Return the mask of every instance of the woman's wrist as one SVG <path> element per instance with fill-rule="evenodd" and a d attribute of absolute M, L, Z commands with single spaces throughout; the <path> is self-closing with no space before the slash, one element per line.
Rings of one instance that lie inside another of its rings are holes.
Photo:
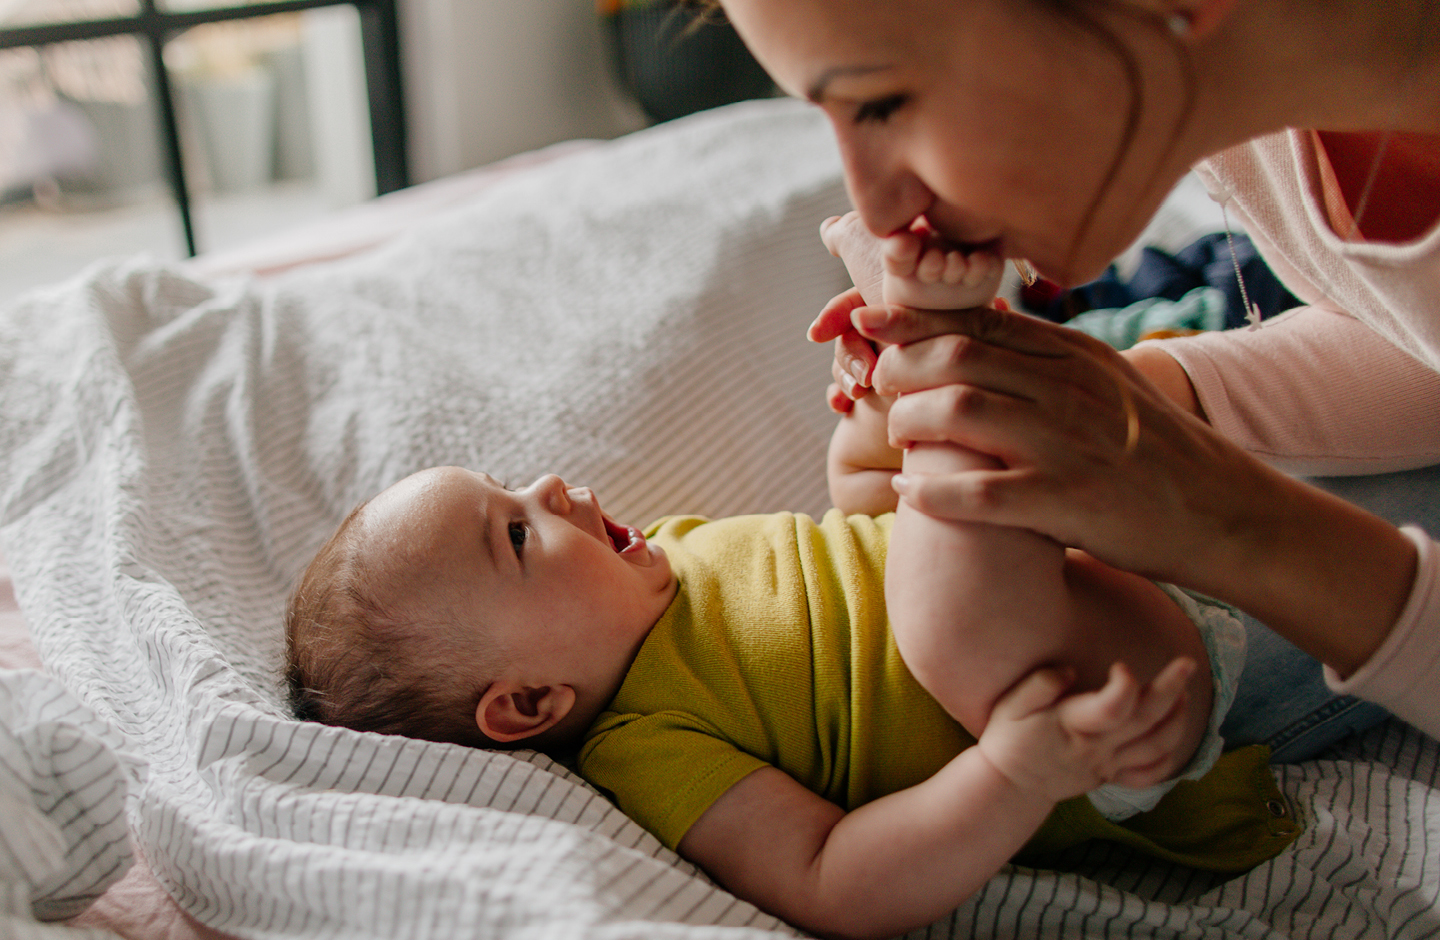
<path fill-rule="evenodd" d="M 1241 608 L 1344 676 L 1363 665 L 1387 637 L 1409 598 L 1417 564 L 1415 545 L 1394 525 L 1346 501 L 1261 464 L 1262 470 L 1233 491 L 1220 521 L 1220 532 L 1229 533 L 1204 550 L 1186 585 Z"/>

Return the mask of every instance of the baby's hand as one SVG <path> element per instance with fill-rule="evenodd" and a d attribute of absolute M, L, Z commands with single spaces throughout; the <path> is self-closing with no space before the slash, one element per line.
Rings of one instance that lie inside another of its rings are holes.
<path fill-rule="evenodd" d="M 1053 668 L 1040 669 L 1025 677 L 996 704 L 978 746 L 998 771 L 1023 790 L 1037 793 L 1054 802 L 1077 796 L 1111 781 L 1129 787 L 1161 782 L 1163 768 L 1174 765 L 1175 752 L 1185 731 L 1186 682 L 1197 667 L 1193 660 L 1181 657 L 1170 662 L 1150 683 L 1142 687 L 1122 663 L 1113 664 L 1106 685 L 1092 692 L 1064 695 L 1073 680 L 1069 674 Z"/>
<path fill-rule="evenodd" d="M 968 308 L 989 305 L 998 290 L 1003 272 L 1003 260 L 989 251 L 979 250 L 968 253 L 938 238 L 920 221 L 908 231 L 896 233 L 884 239 L 881 246 L 883 275 L 882 292 L 885 302 L 916 308 L 944 310 Z"/>

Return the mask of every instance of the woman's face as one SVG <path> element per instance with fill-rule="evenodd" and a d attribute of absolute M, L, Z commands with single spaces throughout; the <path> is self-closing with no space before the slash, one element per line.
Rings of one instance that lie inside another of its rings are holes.
<path fill-rule="evenodd" d="M 754 53 L 786 92 L 816 102 L 828 115 L 839 143 L 851 198 L 871 232 L 885 236 L 923 214 L 940 233 L 958 243 L 991 245 L 1008 257 L 1028 258 L 1044 276 L 1068 284 L 1092 278 L 1138 234 L 1190 161 L 1172 149 L 1182 89 L 1175 51 L 1156 30 L 1156 16 L 1137 8 L 1099 21 L 1131 52 L 1145 100 L 1133 140 L 1123 143 L 1134 90 L 1122 59 L 1093 33 L 1028 0 L 725 0 L 726 14 Z M 1113 179 L 1106 179 L 1122 147 L 1125 155 Z"/>

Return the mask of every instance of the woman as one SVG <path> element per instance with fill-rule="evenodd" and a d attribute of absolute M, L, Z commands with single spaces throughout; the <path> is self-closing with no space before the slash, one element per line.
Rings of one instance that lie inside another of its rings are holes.
<path fill-rule="evenodd" d="M 1170 189 L 1192 165 L 1307 307 L 1257 328 L 1139 347 L 1123 357 L 1070 331 L 1000 310 L 938 315 L 870 306 L 845 319 L 827 310 L 812 333 L 838 339 L 837 376 L 904 396 L 891 411 L 891 436 L 901 440 L 951 440 L 1000 458 L 1006 468 L 895 482 L 903 497 L 932 515 L 1030 527 L 1120 567 L 1216 596 L 1239 607 L 1326 665 L 1331 687 L 1379 703 L 1433 735 L 1440 733 L 1440 553 L 1420 528 L 1405 529 L 1286 474 L 1400 471 L 1440 462 L 1440 11 L 1429 0 L 724 0 L 726 15 L 782 88 L 819 104 L 835 126 L 851 195 L 865 230 L 835 236 L 847 263 L 863 269 L 874 240 L 923 218 L 948 243 L 988 246 L 1063 284 L 1088 280 L 1137 236 Z M 1267 660 L 1267 640 L 1253 679 L 1284 697 Z M 1302 697 L 1269 715 L 1288 724 L 1312 703 Z M 864 338 L 891 343 L 877 362 Z M 1440 494 L 1422 473 L 1417 492 Z"/>

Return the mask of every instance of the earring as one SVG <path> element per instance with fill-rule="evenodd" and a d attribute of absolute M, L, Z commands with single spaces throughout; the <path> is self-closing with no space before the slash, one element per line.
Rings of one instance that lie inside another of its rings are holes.
<path fill-rule="evenodd" d="M 1167 17 L 1166 24 L 1171 33 L 1178 38 L 1184 38 L 1189 34 L 1191 27 L 1191 21 L 1189 16 L 1184 13 L 1177 12 Z"/>

